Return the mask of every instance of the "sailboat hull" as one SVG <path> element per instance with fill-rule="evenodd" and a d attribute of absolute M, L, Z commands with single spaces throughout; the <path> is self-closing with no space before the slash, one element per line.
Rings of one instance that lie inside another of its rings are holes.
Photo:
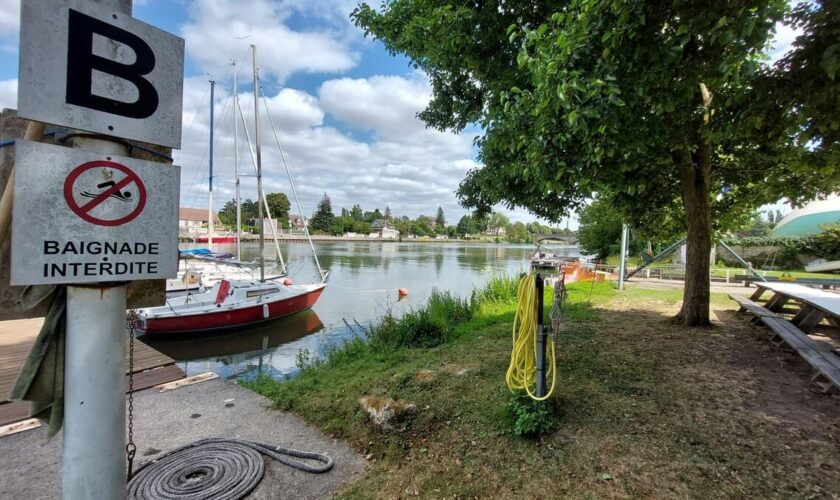
<path fill-rule="evenodd" d="M 215 331 L 252 325 L 288 316 L 309 309 L 317 302 L 325 287 L 321 286 L 311 291 L 290 297 L 232 308 L 220 306 L 215 311 L 203 311 L 192 314 L 180 314 L 175 316 L 159 317 L 141 315 L 138 329 L 141 333 L 150 334 L 178 334 Z"/>

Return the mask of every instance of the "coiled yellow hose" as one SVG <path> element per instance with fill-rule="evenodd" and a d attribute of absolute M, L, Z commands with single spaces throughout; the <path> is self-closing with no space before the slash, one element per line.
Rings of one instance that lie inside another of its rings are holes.
<path fill-rule="evenodd" d="M 533 400 L 547 400 L 553 392 L 556 382 L 556 368 L 555 345 L 553 339 L 549 336 L 546 343 L 547 354 L 550 358 L 550 365 L 547 370 L 546 379 L 551 378 L 551 386 L 544 397 L 536 397 L 537 339 L 537 297 L 535 283 L 535 275 L 531 272 L 520 280 L 518 290 L 518 303 L 512 331 L 512 348 L 510 364 L 506 376 L 506 382 L 508 387 L 512 392 L 519 389 L 524 389 Z"/>

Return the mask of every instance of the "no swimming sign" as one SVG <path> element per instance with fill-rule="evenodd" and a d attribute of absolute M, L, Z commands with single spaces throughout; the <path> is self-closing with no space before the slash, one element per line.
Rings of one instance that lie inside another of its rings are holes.
<path fill-rule="evenodd" d="M 17 149 L 12 248 L 12 285 L 122 281 L 176 277 L 178 256 L 178 209 L 180 168 L 140 160 L 18 140 Z"/>

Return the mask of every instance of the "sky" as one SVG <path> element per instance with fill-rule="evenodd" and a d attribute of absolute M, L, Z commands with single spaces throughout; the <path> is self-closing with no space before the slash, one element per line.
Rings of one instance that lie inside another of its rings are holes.
<path fill-rule="evenodd" d="M 276 140 L 267 112 L 261 110 L 260 121 L 265 192 L 283 191 L 291 195 L 277 141 L 285 151 L 305 215 L 310 216 L 323 193 L 329 194 L 335 214 L 357 202 L 365 211 L 388 206 L 396 216 L 434 215 L 440 205 L 450 225 L 469 212 L 458 205 L 454 192 L 468 170 L 479 167 L 473 142 L 481 131 L 473 126 L 458 134 L 428 129 L 415 115 L 430 101 L 431 91 L 427 76 L 413 68 L 405 57 L 390 55 L 379 42 L 364 37 L 363 31 L 353 25 L 349 17 L 357 0 L 134 0 L 135 18 L 186 39 L 183 111 L 182 149 L 173 153 L 176 164 L 181 166 L 181 206 L 207 208 L 208 202 L 210 111 L 210 79 L 215 80 L 214 189 L 217 209 L 233 197 L 235 173 L 234 120 L 239 120 L 239 164 L 243 198 L 256 198 L 255 172 L 239 115 L 234 115 L 232 60 L 236 62 L 239 102 L 249 134 L 253 139 L 254 122 L 250 44 L 257 45 L 257 60 L 263 92 L 277 132 Z M 0 0 L 0 107 L 16 108 L 18 60 L 19 0 Z M 797 33 L 780 25 L 771 55 L 774 60 L 786 51 Z M 523 209 L 497 208 L 513 221 L 529 222 L 537 219 Z M 577 220 L 572 215 L 569 226 L 576 230 Z"/>

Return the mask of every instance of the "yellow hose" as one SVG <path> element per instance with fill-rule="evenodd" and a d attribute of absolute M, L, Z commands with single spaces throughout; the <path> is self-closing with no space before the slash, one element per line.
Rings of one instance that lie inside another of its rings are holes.
<path fill-rule="evenodd" d="M 551 361 L 546 374 L 546 379 L 551 378 L 551 386 L 544 397 L 536 397 L 535 392 L 536 387 L 537 349 L 537 297 L 535 283 L 535 276 L 532 272 L 520 280 L 518 290 L 518 303 L 513 325 L 512 336 L 513 344 L 510 363 L 506 376 L 506 382 L 508 387 L 512 392 L 518 389 L 524 389 L 533 400 L 547 400 L 553 392 L 556 382 L 556 370 L 555 347 L 553 339 L 549 336 L 546 343 L 547 354 Z"/>

